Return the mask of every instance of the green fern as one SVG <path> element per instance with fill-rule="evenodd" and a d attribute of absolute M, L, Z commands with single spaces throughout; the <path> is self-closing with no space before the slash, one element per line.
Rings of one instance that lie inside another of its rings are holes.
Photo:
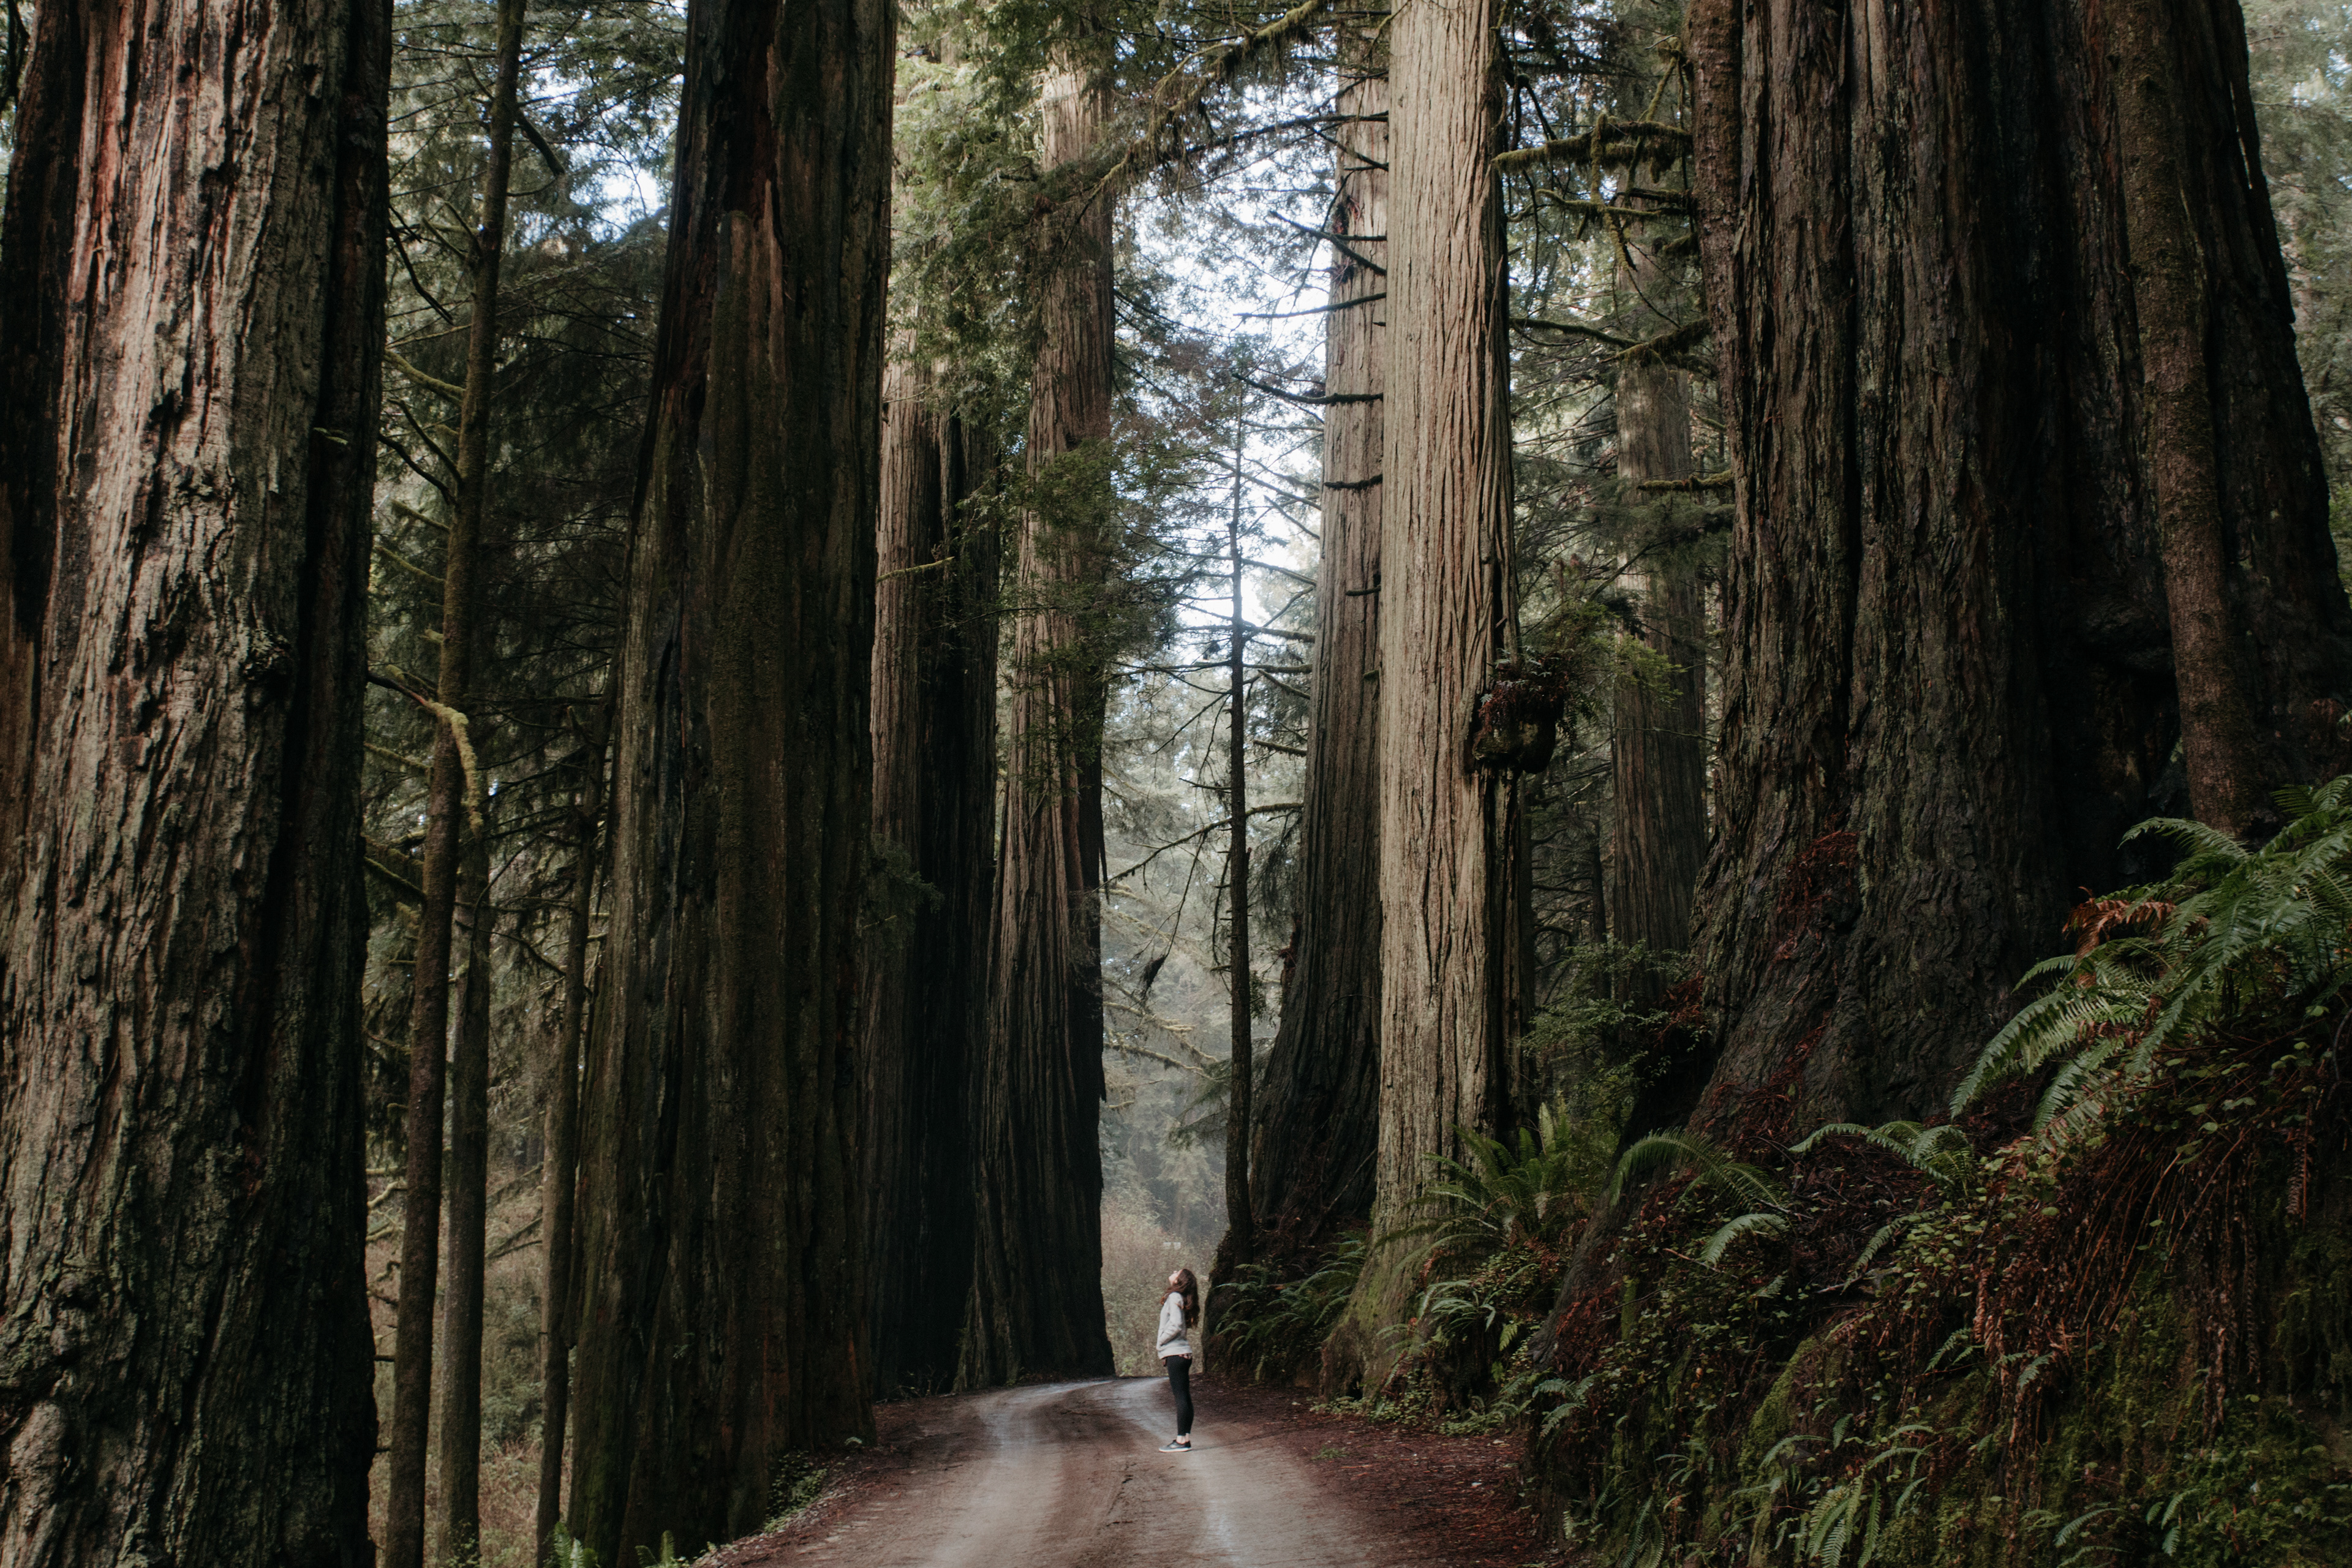
<path fill-rule="evenodd" d="M 1243 1266 L 1219 1310 L 1227 1354 L 1252 1364 L 1258 1378 L 1300 1364 L 1328 1334 L 1352 1294 L 1363 1267 L 1368 1245 L 1360 1234 L 1344 1237 L 1325 1251 L 1317 1267 L 1301 1279 L 1280 1282 L 1265 1266 Z"/>
<path fill-rule="evenodd" d="M 1833 1136 L 1851 1137 L 1897 1155 L 1932 1181 L 1947 1196 L 1957 1197 L 1966 1191 L 1977 1173 L 1977 1155 L 1961 1129 L 1949 1123 L 1928 1128 L 1911 1121 L 1890 1121 L 1874 1129 L 1845 1121 L 1824 1125 L 1790 1148 L 1791 1154 L 1810 1153 L 1822 1140 Z"/>
<path fill-rule="evenodd" d="M 1690 1168 L 1701 1182 L 1749 1207 L 1714 1231 L 1701 1247 L 1700 1261 L 1710 1267 L 1717 1267 L 1730 1247 L 1746 1236 L 1787 1237 L 1789 1194 L 1778 1181 L 1757 1166 L 1731 1160 L 1705 1139 L 1684 1131 L 1651 1133 L 1626 1149 L 1619 1161 L 1609 1189 L 1611 1202 L 1619 1201 L 1628 1186 L 1645 1176 L 1666 1170 Z"/>
<path fill-rule="evenodd" d="M 2035 964 L 2023 984 L 2048 985 L 1996 1035 L 1953 1098 L 1956 1114 L 1999 1080 L 2055 1068 L 2037 1110 L 2036 1124 L 2053 1142 L 2066 1142 L 2094 1128 L 2113 1099 L 2150 1077 L 2168 1052 L 2221 1019 L 2262 1006 L 2315 1014 L 2336 1001 L 2352 978 L 2352 774 L 2314 789 L 2284 789 L 2275 797 L 2291 822 L 2266 845 L 2250 851 L 2206 825 L 2174 818 L 2143 823 L 2126 837 L 2169 837 L 2184 853 L 2170 879 L 2085 905 L 2076 922 L 2086 930 L 2080 951 Z"/>
<path fill-rule="evenodd" d="M 1537 1128 L 1520 1127 L 1507 1142 L 1457 1126 L 1466 1158 L 1424 1156 L 1431 1175 L 1420 1190 L 1417 1210 L 1424 1217 L 1385 1233 L 1381 1243 L 1426 1238 L 1425 1256 L 1433 1258 L 1486 1258 L 1520 1244 L 1550 1245 L 1559 1240 L 1589 1211 L 1591 1158 L 1585 1147 L 1590 1133 L 1548 1105 L 1540 1110 Z"/>
<path fill-rule="evenodd" d="M 1698 1179 L 1752 1206 L 1779 1210 L 1787 1207 L 1788 1193 L 1775 1179 L 1757 1166 L 1733 1161 L 1703 1138 L 1684 1131 L 1655 1131 L 1628 1147 L 1619 1160 L 1609 1188 L 1609 1200 L 1618 1202 L 1630 1184 L 1657 1172 L 1689 1167 Z"/>
<path fill-rule="evenodd" d="M 584 1543 L 572 1536 L 564 1523 L 560 1521 L 553 1529 L 549 1550 L 549 1568 L 599 1568 L 596 1554 Z"/>
<path fill-rule="evenodd" d="M 1785 1238 L 1788 1227 L 1788 1216 L 1778 1213 L 1753 1211 L 1737 1216 L 1716 1230 L 1702 1247 L 1699 1257 L 1701 1262 L 1709 1267 L 1717 1267 L 1732 1244 L 1748 1235 L 1763 1235 Z"/>

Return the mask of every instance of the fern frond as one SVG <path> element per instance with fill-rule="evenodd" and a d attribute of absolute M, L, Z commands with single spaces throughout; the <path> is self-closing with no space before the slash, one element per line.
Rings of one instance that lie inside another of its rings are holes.
<path fill-rule="evenodd" d="M 1655 1131 L 1637 1141 L 1622 1152 L 1614 1169 L 1606 1194 L 1612 1204 L 1620 1200 L 1627 1185 L 1663 1170 L 1677 1169 L 1696 1158 L 1696 1141 L 1677 1131 Z"/>
<path fill-rule="evenodd" d="M 2210 859 L 2222 867 L 2234 866 L 2246 858 L 2248 851 L 2229 836 L 2203 823 L 2192 819 L 2154 818 L 2138 824 L 2125 834 L 2121 842 L 2129 843 L 2139 837 L 2156 836 L 2172 839 L 2193 859 Z"/>
<path fill-rule="evenodd" d="M 1621 1157 L 1607 1192 L 1611 1202 L 1618 1202 L 1629 1184 L 1660 1170 L 1692 1166 L 1699 1178 L 1749 1204 L 1779 1209 L 1787 1206 L 1788 1195 L 1776 1181 L 1756 1166 L 1728 1160 L 1708 1142 L 1685 1131 L 1654 1132 L 1631 1145 Z"/>
<path fill-rule="evenodd" d="M 1842 1284 L 1850 1285 L 1863 1275 L 1876 1254 L 1904 1228 L 1914 1215 L 1900 1215 L 1882 1225 L 1872 1236 Z"/>
<path fill-rule="evenodd" d="M 1785 1237 L 1788 1227 L 1787 1215 L 1761 1211 L 1740 1215 L 1717 1229 L 1704 1244 L 1699 1256 L 1701 1262 L 1709 1267 L 1717 1266 L 1729 1247 L 1746 1235 L 1765 1235 Z"/>

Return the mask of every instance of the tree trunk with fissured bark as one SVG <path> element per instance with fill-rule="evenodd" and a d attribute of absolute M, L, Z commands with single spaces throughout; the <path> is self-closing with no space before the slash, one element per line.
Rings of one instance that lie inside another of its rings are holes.
<path fill-rule="evenodd" d="M 1473 763 L 1474 716 L 1500 664 L 1517 654 L 1510 601 L 1511 483 L 1503 221 L 1494 159 L 1499 101 L 1493 5 L 1400 9 L 1391 30 L 1391 174 L 1380 666 L 1381 1115 L 1375 1224 L 1393 1227 L 1412 1217 L 1431 1155 L 1460 1153 L 1458 1129 L 1493 1130 L 1507 1105 L 1506 1050 L 1522 984 L 1515 784 L 1507 773 Z M 1378 1337 L 1405 1317 L 1412 1287 L 1410 1248 L 1392 1245 L 1369 1260 L 1349 1317 L 1370 1382 L 1395 1358 Z"/>
<path fill-rule="evenodd" d="M 887 922 L 868 940 L 862 1019 L 868 1121 L 865 1157 L 874 1305 L 875 1379 L 879 1394 L 938 1392 L 952 1381 L 971 1280 L 973 1188 L 967 1090 L 985 1037 L 990 919 L 994 864 L 998 552 L 995 526 L 965 510 L 994 467 L 988 443 L 959 416 L 934 405 L 934 378 L 913 360 L 905 339 L 886 375 L 872 730 L 875 757 L 874 832 L 893 883 Z"/>
<path fill-rule="evenodd" d="M 782 1455 L 871 1435 L 857 1044 L 857 924 L 870 865 L 871 678 L 894 9 L 879 0 L 714 0 L 691 11 L 665 285 L 617 691 L 610 926 L 583 1120 L 582 1268 L 572 1517 L 576 1535 L 607 1564 L 660 1550 L 666 1532 L 687 1552 L 751 1532 L 775 1511 Z"/>
<path fill-rule="evenodd" d="M 1290 973 L 1253 1133 L 1252 1181 L 1263 1255 L 1275 1261 L 1324 1246 L 1370 1217 L 1380 1096 L 1380 804 L 1377 783 L 1383 437 L 1381 401 L 1332 403 L 1324 409 L 1321 532 L 1309 729 Z M 1353 118 L 1337 129 L 1338 167 L 1328 226 L 1344 237 L 1334 250 L 1329 288 L 1333 304 L 1386 290 L 1389 135 L 1386 110 L 1385 62 L 1364 26 L 1341 20 L 1341 69 L 1350 74 L 1337 108 Z M 1385 382 L 1385 315 L 1377 305 L 1327 313 L 1325 391 L 1342 397 L 1379 396 Z"/>
<path fill-rule="evenodd" d="M 324 0 L 265 7 L 211 0 L 92 5 L 40 5 L 0 231 L 0 1226 L 10 1239 L 0 1307 L 1 1562 L 17 1568 L 132 1561 L 363 1568 L 374 1426 L 363 1256 L 360 809 L 365 595 L 382 330 L 390 5 Z"/>
<path fill-rule="evenodd" d="M 1044 163 L 1065 178 L 1043 219 L 1043 337 L 1034 370 L 1027 446 L 1033 503 L 1021 519 L 1015 575 L 1004 781 L 986 1039 L 974 1086 L 975 1229 L 972 1273 L 957 1384 L 965 1389 L 1011 1382 L 1027 1375 L 1097 1376 L 1113 1370 L 1101 1293 L 1099 1106 L 1103 1091 L 1099 902 L 1103 867 L 1099 751 L 1105 688 L 1100 655 L 1088 636 L 1103 587 L 1111 412 L 1111 195 L 1087 177 L 1087 162 L 1109 126 L 1109 94 L 1087 43 L 1062 46 L 1043 83 Z"/>
<path fill-rule="evenodd" d="M 2231 0 L 1868 5 L 1853 11 L 1699 0 L 1691 12 L 1705 263 L 1738 491 L 1728 581 L 1717 833 L 1698 915 L 1707 1000 L 1721 1049 L 1698 1123 L 1784 1139 L 1827 1120 L 1931 1116 L 2015 1004 L 2010 987 L 2053 942 L 2080 889 L 2114 887 L 2152 868 L 2116 848 L 2124 829 L 2151 814 L 2194 814 L 2233 833 L 2259 826 L 2263 792 L 2342 766 L 2336 717 L 2352 667 L 2352 622 L 2338 582 L 2319 457 L 2294 353 L 2290 296 L 2259 162 L 2241 18 Z"/>

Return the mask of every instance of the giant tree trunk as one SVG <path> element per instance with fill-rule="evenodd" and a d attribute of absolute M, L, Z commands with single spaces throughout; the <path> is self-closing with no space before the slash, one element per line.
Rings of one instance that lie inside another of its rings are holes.
<path fill-rule="evenodd" d="M 1622 679 L 1615 693 L 1612 755 L 1615 847 L 1611 868 L 1609 921 L 1620 941 L 1645 944 L 1653 952 L 1679 952 L 1687 946 L 1692 900 L 1706 855 L 1704 597 L 1689 565 L 1655 548 L 1640 575 L 1642 641 L 1672 666 L 1662 686 Z M 1626 364 L 1616 386 L 1619 478 L 1630 488 L 1644 481 L 1682 479 L 1691 474 L 1690 417 L 1683 372 L 1651 359 Z M 1640 976 L 1645 991 L 1654 996 L 1654 976 Z"/>
<path fill-rule="evenodd" d="M 1504 353 L 1505 264 L 1498 186 L 1491 166 L 1496 122 L 1493 4 L 1458 6 L 1404 6 L 1394 17 L 1391 68 L 1391 184 L 1380 673 L 1381 1088 L 1376 1212 L 1391 1225 L 1409 1215 L 1427 1173 L 1424 1155 L 1458 1152 L 1457 1127 L 1493 1128 L 1505 1100 L 1504 1047 L 1518 974 L 1512 785 L 1507 776 L 1472 766 L 1473 706 L 1510 648 L 1510 440 Z M 1390 1249 L 1366 1269 L 1357 1318 L 1374 1329 L 1402 1319 L 1410 1288 L 1402 1248 Z"/>
<path fill-rule="evenodd" d="M 444 555 L 442 622 L 426 831 L 420 870 L 422 898 L 414 964 L 401 1264 L 395 1321 L 394 1408 L 387 1445 L 385 1568 L 423 1568 L 425 1549 L 425 1492 L 442 1195 L 442 1141 L 451 938 L 462 857 L 470 830 L 478 837 L 482 794 L 467 717 L 473 660 L 486 642 L 478 634 L 480 555 L 488 479 L 488 423 L 498 335 L 497 318 L 518 84 L 523 0 L 500 0 L 488 153 L 469 263 L 472 307 L 458 436 L 457 494 Z"/>
<path fill-rule="evenodd" d="M 1706 986 L 1723 1049 L 1700 1121 L 1784 1136 L 1825 1120 L 1931 1113 L 2012 1005 L 2008 987 L 2053 942 L 2074 894 L 2143 871 L 2116 849 L 2128 824 L 2185 805 L 2235 830 L 2252 794 L 2339 764 L 2331 706 L 2352 667 L 2317 449 L 2293 353 L 2289 295 L 2258 160 L 2239 11 L 2230 0 L 2135 0 L 2120 7 L 1979 0 L 1936 8 L 1876 2 L 1852 12 L 1702 0 L 1693 9 L 1704 251 L 1739 489 L 1730 574 L 1717 841 L 1700 900 Z M 2212 715 L 2217 683 L 2256 731 L 2242 746 Z M 2167 773 L 2187 715 L 2186 773 Z"/>
<path fill-rule="evenodd" d="M 389 5 L 322 0 L 268 10 L 223 3 L 53 4 L 39 5 L 0 239 L 0 1226 L 10 1240 L 1 1299 L 1 1563 L 248 1562 L 362 1568 L 373 1434 L 371 1346 L 362 1274 L 360 776 L 364 601 L 382 316 Z"/>
<path fill-rule="evenodd" d="M 1371 1214 L 1380 1104 L 1380 805 L 1377 779 L 1383 436 L 1381 402 L 1328 404 L 1324 415 L 1321 559 L 1318 569 L 1315 659 L 1293 944 L 1297 963 L 1286 990 L 1253 1138 L 1253 1185 L 1263 1254 L 1276 1257 L 1318 1247 Z M 1339 127 L 1338 184 L 1329 223 L 1345 238 L 1334 256 L 1329 289 L 1333 304 L 1386 289 L 1388 122 L 1360 118 Z M 1380 396 L 1384 383 L 1384 312 L 1370 304 L 1326 315 L 1326 393 L 1343 397 Z M 1337 99 L 1340 112 L 1361 117 L 1386 112 L 1385 65 L 1361 26 L 1342 21 L 1340 68 L 1353 78 Z"/>
<path fill-rule="evenodd" d="M 1626 966 L 1618 984 L 1619 1001 L 1644 1013 L 1658 1006 L 1668 971 L 1658 959 L 1690 946 L 1692 907 L 1707 847 L 1705 595 L 1691 563 L 1653 540 L 1639 542 L 1647 564 L 1632 577 L 1639 593 L 1642 641 L 1670 665 L 1660 684 L 1621 679 L 1614 695 L 1612 744 L 1613 852 L 1609 865 L 1607 914 L 1618 941 L 1644 948 L 1652 962 Z M 1629 489 L 1644 481 L 1682 479 L 1691 473 L 1691 422 L 1684 372 L 1654 360 L 1637 359 L 1623 366 L 1616 390 L 1619 477 Z M 1629 1141 L 1685 1118 L 1709 1064 L 1676 1033 L 1664 1039 L 1628 1039 L 1628 1049 L 1649 1051 L 1622 1131 Z M 1667 279 L 1652 278 L 1643 291 L 1654 298 Z"/>
<path fill-rule="evenodd" d="M 1066 51 L 1045 74 L 1044 162 L 1062 173 L 1046 221 L 1044 334 L 1034 370 L 1026 453 L 1037 500 L 1021 521 L 1003 815 L 986 1044 L 972 1096 L 977 1188 L 973 1277 L 957 1383 L 969 1389 L 1032 1375 L 1102 1376 L 1113 1370 L 1101 1292 L 1099 1104 L 1103 1089 L 1098 896 L 1102 874 L 1099 746 L 1104 680 L 1085 622 L 1101 590 L 1111 385 L 1110 197 L 1076 168 L 1108 125 L 1108 94 L 1092 67 Z"/>
<path fill-rule="evenodd" d="M 868 719 L 894 12 L 879 0 L 717 0 L 696 7 L 689 28 L 668 256 L 620 674 L 612 841 L 611 931 L 583 1115 L 583 1279 L 572 1513 L 579 1537 L 606 1563 L 627 1563 L 669 1531 L 686 1550 L 742 1535 L 770 1515 L 775 1462 L 785 1450 L 870 1434 L 856 1046 L 856 927 L 871 831 Z"/>
<path fill-rule="evenodd" d="M 863 1018 L 868 1118 L 865 1153 L 877 1387 L 884 1394 L 938 1391 L 952 1380 L 971 1275 L 973 1185 L 967 1093 L 986 1027 L 988 925 L 993 889 L 998 552 L 995 531 L 962 512 L 992 463 L 984 441 L 959 417 L 929 405 L 931 381 L 903 342 L 885 378 L 878 588 L 873 669 L 874 830 L 877 844 L 903 854 L 891 874 L 919 879 L 938 896 L 931 903 L 907 887 L 892 899 L 887 925 L 867 943 Z"/>

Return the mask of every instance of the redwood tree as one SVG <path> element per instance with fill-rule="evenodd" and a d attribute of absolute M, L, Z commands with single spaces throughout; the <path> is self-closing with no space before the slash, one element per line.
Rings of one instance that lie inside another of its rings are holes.
<path fill-rule="evenodd" d="M 986 1026 L 989 917 L 993 895 L 998 553 L 995 527 L 966 509 L 993 465 L 986 438 L 955 413 L 935 406 L 936 384 L 903 338 L 885 377 L 877 613 L 873 668 L 874 834 L 894 887 L 886 923 L 866 945 L 863 1020 L 867 1107 L 866 1217 L 871 1250 L 876 1385 L 884 1394 L 943 1387 L 953 1377 L 971 1279 L 973 1187 L 966 1094 Z"/>
<path fill-rule="evenodd" d="M 1031 500 L 1020 521 L 987 1039 L 972 1092 L 977 1188 L 972 1279 L 957 1381 L 963 1388 L 1009 1382 L 1027 1374 L 1103 1375 L 1113 1370 L 1101 1291 L 1099 1105 L 1103 1091 L 1098 898 L 1104 869 L 1099 748 L 1106 685 L 1091 622 L 1100 598 L 1111 409 L 1111 195 L 1094 176 L 1093 154 L 1108 126 L 1109 96 L 1087 42 L 1061 44 L 1043 81 L 1044 163 L 1055 174 L 1041 221 L 1043 332 L 1034 373 L 1027 443 Z"/>
<path fill-rule="evenodd" d="M 0 231 L 0 1226 L 10 1239 L 0 1314 L 8 1392 L 1 1405 L 0 1563 L 251 1561 L 354 1568 L 370 1562 L 365 1494 L 373 1438 L 362 1246 L 358 806 L 363 607 L 382 319 L 389 5 L 326 0 L 260 9 L 221 0 L 107 4 L 40 5 Z"/>
<path fill-rule="evenodd" d="M 1717 846 L 1700 900 L 1706 985 L 1722 1050 L 1701 1121 L 1778 1130 L 1932 1111 L 2012 1004 L 2007 988 L 2053 941 L 2076 890 L 2130 879 L 2118 836 L 2144 816 L 2189 811 L 2235 833 L 2256 826 L 2263 790 L 2340 766 L 2335 706 L 2352 664 L 2317 448 L 2294 355 L 2289 292 L 2258 156 L 2241 18 L 2233 0 L 1900 5 L 1861 13 L 1699 0 L 1691 12 L 1705 262 L 1737 475 Z"/>
<path fill-rule="evenodd" d="M 1472 713 L 1516 641 L 1508 603 L 1511 489 L 1505 329 L 1505 256 L 1494 154 L 1498 107 L 1494 4 L 1401 8 L 1391 27 L 1391 186 L 1380 666 L 1381 1119 L 1376 1213 L 1391 1225 L 1407 1216 L 1427 1173 L 1423 1156 L 1457 1152 L 1456 1128 L 1491 1129 L 1505 1100 L 1504 1046 L 1517 1009 L 1513 786 L 1506 774 L 1473 764 Z M 1377 1258 L 1360 1293 L 1358 1327 L 1376 1329 L 1402 1318 L 1409 1282 L 1401 1248 Z"/>
<path fill-rule="evenodd" d="M 572 1515 L 577 1535 L 606 1563 L 625 1563 L 670 1532 L 686 1550 L 746 1533 L 768 1516 L 782 1452 L 871 1433 L 859 1168 L 856 942 L 870 826 L 868 721 L 894 8 L 878 0 L 719 0 L 695 7 L 689 27 L 667 271 L 617 694 L 610 928 L 583 1112 L 583 1276 Z"/>
<path fill-rule="evenodd" d="M 1647 679 L 1621 679 L 1614 695 L 1611 754 L 1614 837 L 1607 903 L 1611 933 L 1622 942 L 1643 944 L 1653 953 L 1682 952 L 1688 945 L 1693 899 L 1706 851 L 1704 592 L 1693 566 L 1655 538 L 1634 542 L 1643 558 L 1628 583 L 1639 595 L 1640 639 L 1668 668 Z M 1685 372 L 1653 356 L 1637 355 L 1623 364 L 1616 386 L 1618 477 L 1630 489 L 1644 482 L 1685 480 L 1691 476 L 1691 421 Z M 1648 1003 L 1657 994 L 1657 975 L 1646 972 L 1628 977 L 1629 1000 Z M 1663 280 L 1651 277 L 1645 293 L 1660 293 Z"/>
<path fill-rule="evenodd" d="M 1385 312 L 1368 302 L 1327 314 L 1322 464 L 1321 554 L 1316 586 L 1315 661 L 1292 948 L 1297 964 L 1286 987 L 1252 1140 L 1252 1183 L 1263 1257 L 1316 1247 L 1371 1213 L 1380 1099 L 1380 800 L 1377 786 L 1383 434 Z M 1333 248 L 1329 289 L 1333 305 L 1380 296 L 1386 289 L 1388 151 L 1386 67 L 1362 21 L 1341 19 L 1339 56 L 1348 79 L 1339 97 L 1337 188 L 1328 216 Z"/>

